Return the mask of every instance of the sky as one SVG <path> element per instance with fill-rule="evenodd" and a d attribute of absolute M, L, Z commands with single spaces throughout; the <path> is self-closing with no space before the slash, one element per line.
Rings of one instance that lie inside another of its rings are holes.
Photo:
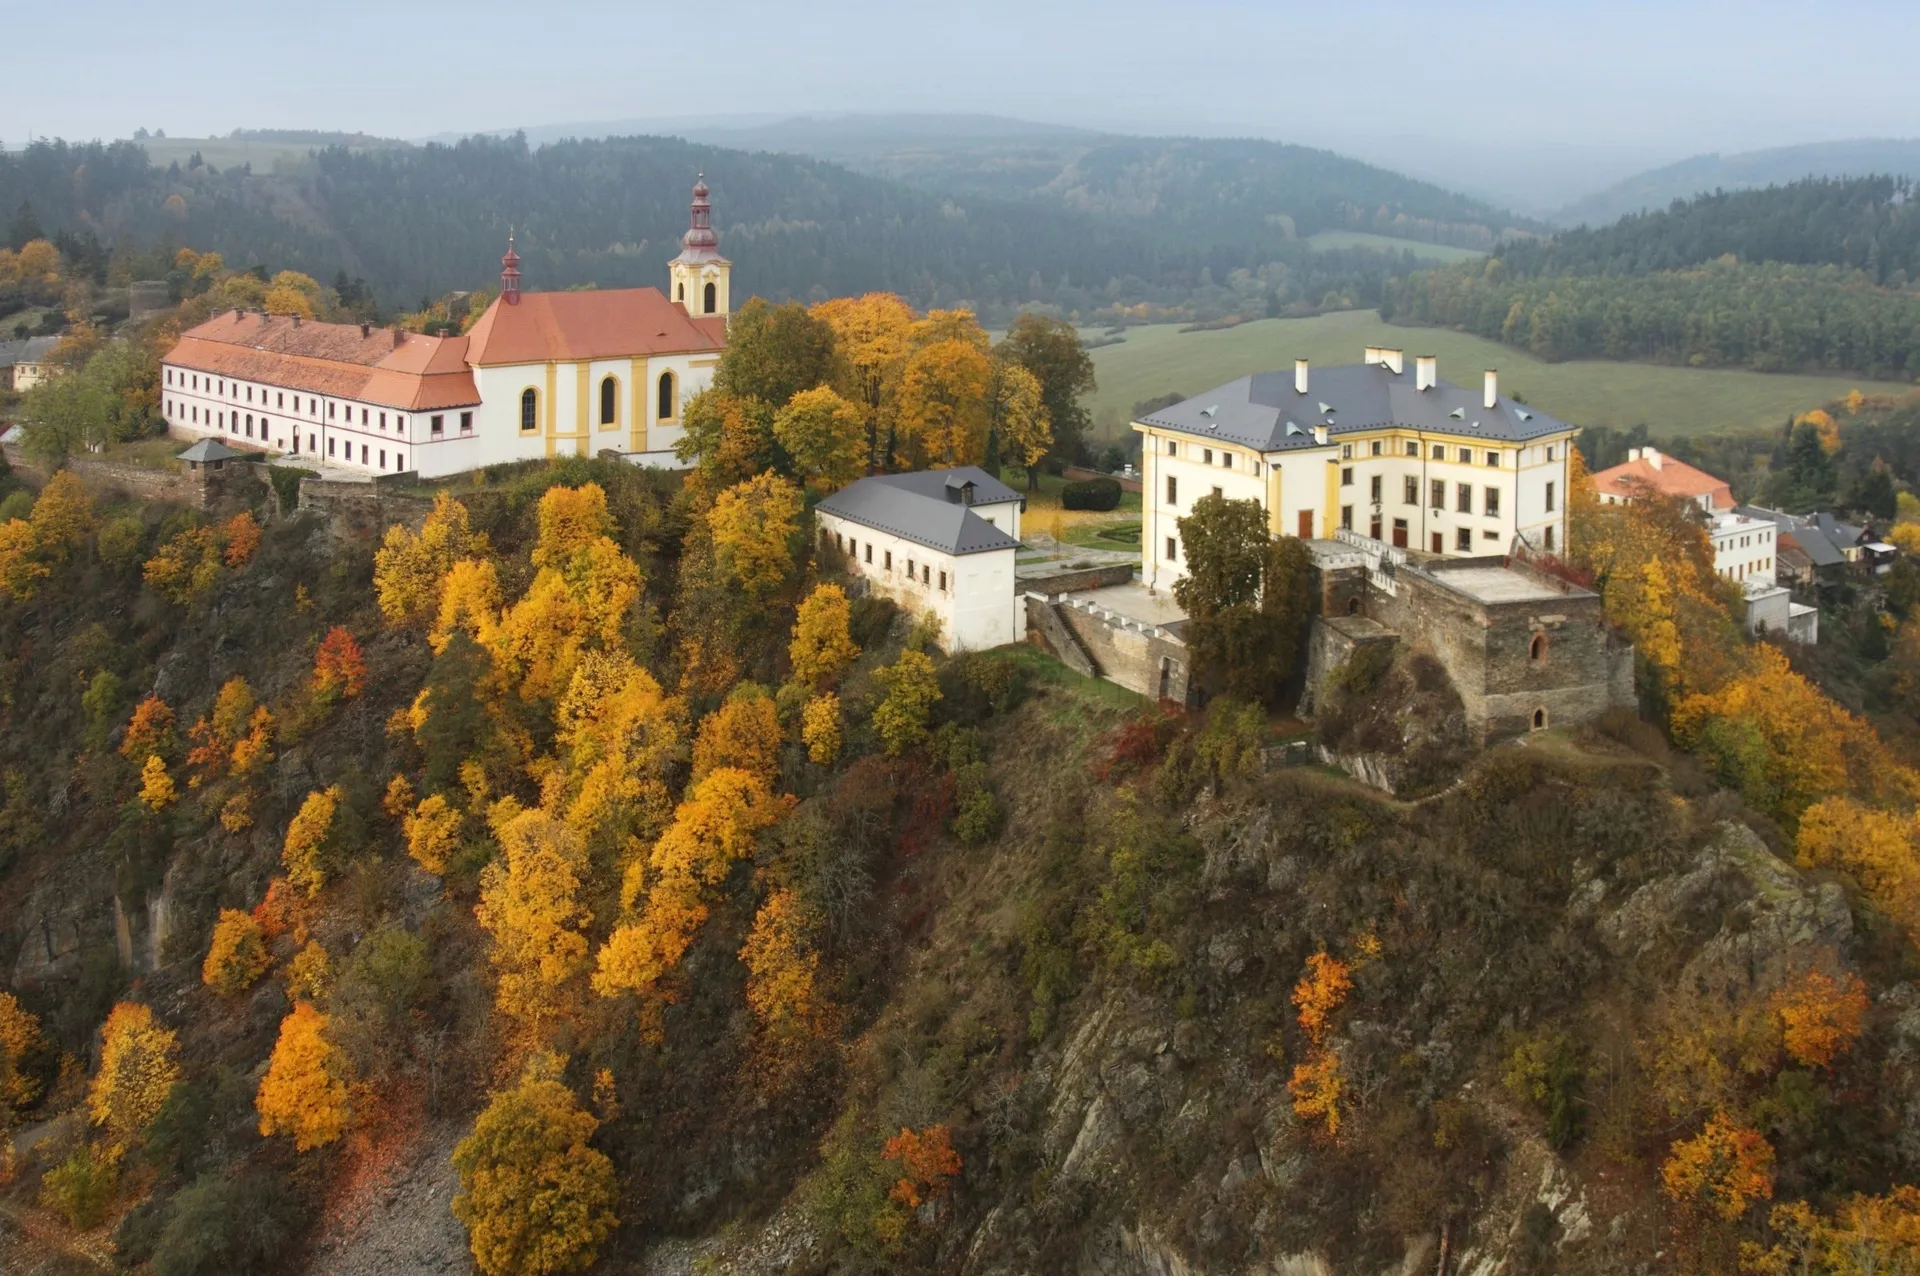
<path fill-rule="evenodd" d="M 1852 137 L 1920 136 L 1920 93 L 1912 92 L 1911 51 L 1920 45 L 1920 5 L 1910 0 L 1643 0 L 1425 3 L 995 0 L 933 5 L 887 0 L 808 0 L 807 4 L 686 0 L 664 3 L 337 0 L 327 5 L 73 0 L 61 8 L 63 37 L 10 60 L 0 95 L 0 143 L 17 147 L 27 135 L 109 139 L 163 127 L 171 137 L 223 134 L 236 127 L 338 128 L 405 137 L 610 119 L 765 116 L 896 111 L 989 113 L 1128 132 L 1242 134 L 1321 145 L 1468 186 L 1521 166 L 1597 185 L 1639 168 L 1696 154 Z M 25 2 L 0 0 L 2 18 Z"/>

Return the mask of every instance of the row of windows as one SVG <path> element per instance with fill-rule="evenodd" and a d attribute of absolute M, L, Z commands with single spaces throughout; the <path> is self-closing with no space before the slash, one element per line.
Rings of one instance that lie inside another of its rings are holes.
<path fill-rule="evenodd" d="M 1773 571 L 1773 559 L 1768 557 L 1748 564 L 1741 564 L 1720 569 L 1716 573 L 1724 579 L 1741 580 L 1752 574 Z"/>
<path fill-rule="evenodd" d="M 1461 446 L 1454 448 L 1456 461 L 1461 464 L 1475 464 L 1478 453 L 1472 448 Z M 1448 461 L 1448 445 L 1436 443 L 1430 446 L 1430 460 L 1438 462 Z M 1502 454 L 1495 450 L 1486 450 L 1484 454 L 1484 466 L 1498 468 L 1502 466 Z M 1417 459 L 1419 455 L 1419 445 L 1416 441 L 1408 440 L 1403 443 L 1403 456 Z M 1368 454 L 1374 457 L 1384 456 L 1385 440 L 1372 440 L 1368 445 Z M 1354 459 L 1356 444 L 1346 443 L 1341 446 L 1341 459 L 1346 460 Z M 1549 448 L 1549 460 L 1553 458 Z"/>
<path fill-rule="evenodd" d="M 677 417 L 678 396 L 677 377 L 671 370 L 661 373 L 657 383 L 656 417 L 661 424 L 673 421 Z M 601 382 L 599 400 L 599 424 L 603 427 L 614 427 L 618 422 L 619 383 L 617 377 L 608 374 Z M 523 390 L 520 401 L 520 429 L 524 432 L 533 432 L 539 428 L 538 391 L 530 387 Z"/>
<path fill-rule="evenodd" d="M 1214 448 L 1188 444 L 1188 449 L 1190 461 L 1197 453 L 1200 463 L 1210 466 L 1216 464 L 1216 453 Z M 1218 464 L 1225 468 L 1234 469 L 1237 463 L 1235 453 L 1223 449 L 1218 452 Z M 1179 457 L 1179 446 L 1176 440 L 1168 439 L 1166 443 L 1166 454 L 1171 457 Z M 1249 460 L 1249 471 L 1257 477 L 1261 471 L 1261 463 L 1257 460 Z"/>
<path fill-rule="evenodd" d="M 832 539 L 836 548 L 856 561 L 871 565 L 875 563 L 875 545 L 870 541 L 863 545 L 855 538 L 836 532 Z M 924 586 L 932 586 L 936 574 L 930 566 L 908 558 L 905 563 L 905 575 L 908 581 L 917 581 Z M 893 554 L 890 550 L 882 551 L 882 570 L 890 574 L 894 571 Z M 937 572 L 939 592 L 948 592 L 950 578 L 944 569 Z M 820 532 L 820 542 L 823 549 L 828 545 L 828 533 L 823 527 Z"/>
<path fill-rule="evenodd" d="M 239 382 L 229 383 L 222 378 L 206 377 L 181 371 L 176 382 L 174 369 L 168 368 L 167 383 L 245 402 L 254 402 L 254 386 L 244 386 Z M 330 421 L 338 420 L 350 425 L 354 423 L 355 405 L 328 400 L 325 404 L 325 418 Z M 389 413 L 360 406 L 358 425 L 375 427 L 383 432 L 389 429 Z M 320 399 L 309 395 L 303 412 L 316 421 L 321 418 Z M 405 413 L 393 412 L 391 424 L 393 431 L 404 434 L 408 427 L 408 419 Z M 272 391 L 276 409 L 287 410 L 286 392 Z M 301 394 L 293 394 L 292 412 L 302 412 Z M 268 390 L 261 386 L 258 401 L 263 406 L 267 405 Z M 462 416 L 470 422 L 471 412 Z"/>
<path fill-rule="evenodd" d="M 197 405 L 187 405 L 183 414 L 178 401 L 167 399 L 164 413 L 170 418 L 196 424 L 210 424 L 222 429 L 229 429 L 229 413 L 206 409 L 203 422 L 202 409 Z M 445 414 L 432 414 L 429 419 L 429 434 L 434 437 L 445 437 Z M 462 411 L 459 415 L 459 429 L 462 434 L 472 434 L 473 428 L 473 411 Z M 243 415 L 246 437 L 253 437 L 254 414 L 248 413 Z M 231 413 L 232 431 L 238 434 L 243 413 Z M 260 438 L 266 439 L 269 418 L 260 416 Z M 386 429 L 386 413 L 380 413 L 380 429 Z M 404 420 L 396 414 L 396 429 L 404 429 Z"/>
<path fill-rule="evenodd" d="M 1502 488 L 1488 486 L 1483 490 L 1482 511 L 1486 516 L 1497 517 L 1501 514 Z M 1455 508 L 1458 513 L 1470 514 L 1474 513 L 1473 484 L 1456 483 Z M 1447 483 L 1443 480 L 1433 478 L 1430 482 L 1430 507 L 1437 510 L 1447 508 Z M 1403 504 L 1419 505 L 1419 480 L 1413 476 L 1403 476 Z M 1376 505 L 1383 501 L 1383 476 L 1373 474 L 1370 478 L 1370 500 Z M 1342 467 L 1341 486 L 1354 486 L 1354 471 L 1352 467 Z"/>

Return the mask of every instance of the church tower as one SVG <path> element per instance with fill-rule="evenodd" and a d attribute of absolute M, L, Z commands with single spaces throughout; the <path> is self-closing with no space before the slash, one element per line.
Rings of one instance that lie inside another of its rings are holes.
<path fill-rule="evenodd" d="M 689 229 L 682 238 L 682 252 L 669 263 L 670 298 L 693 317 L 713 315 L 726 316 L 730 313 L 730 262 L 718 253 L 718 234 L 712 227 L 708 188 L 702 171 L 693 187 Z"/>
<path fill-rule="evenodd" d="M 502 259 L 501 286 L 501 300 L 508 305 L 518 305 L 520 298 L 520 283 L 521 273 L 519 269 L 520 259 L 514 247 L 513 235 L 510 231 L 508 248 Z"/>

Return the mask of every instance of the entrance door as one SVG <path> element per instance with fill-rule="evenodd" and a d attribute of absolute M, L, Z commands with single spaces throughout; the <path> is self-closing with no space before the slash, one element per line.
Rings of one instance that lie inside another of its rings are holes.
<path fill-rule="evenodd" d="M 1298 537 L 1302 539 L 1311 539 L 1313 535 L 1313 513 L 1308 510 L 1303 510 L 1298 513 Z"/>
<path fill-rule="evenodd" d="M 1443 534 L 1439 532 L 1434 532 L 1431 536 L 1431 552 L 1437 555 L 1444 553 L 1444 543 Z"/>
<path fill-rule="evenodd" d="M 1371 520 L 1369 534 L 1372 539 L 1377 541 L 1381 539 L 1382 533 L 1382 522 L 1377 516 Z"/>
<path fill-rule="evenodd" d="M 1407 519 L 1395 519 L 1393 523 L 1393 531 L 1392 544 L 1398 548 L 1407 548 L 1409 531 Z"/>

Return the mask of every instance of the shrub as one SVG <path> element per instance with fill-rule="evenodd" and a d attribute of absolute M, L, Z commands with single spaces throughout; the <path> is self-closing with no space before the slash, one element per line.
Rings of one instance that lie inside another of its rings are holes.
<path fill-rule="evenodd" d="M 249 1173 L 234 1181 L 210 1172 L 204 1174 L 173 1197 L 169 1217 L 155 1245 L 150 1267 L 154 1276 L 214 1276 L 219 1273 L 272 1270 L 283 1253 L 297 1222 L 297 1207 L 282 1180 L 271 1173 Z"/>
<path fill-rule="evenodd" d="M 1117 508 L 1121 500 L 1122 490 L 1120 483 L 1112 478 L 1103 477 L 1069 482 L 1062 488 L 1061 497 L 1062 507 L 1068 510 L 1111 511 Z"/>
<path fill-rule="evenodd" d="M 852 600 L 848 631 L 855 644 L 863 650 L 871 649 L 876 643 L 884 640 L 892 628 L 899 609 L 891 600 L 875 595 L 868 595 Z"/>
<path fill-rule="evenodd" d="M 288 466 L 267 466 L 266 472 L 276 496 L 279 510 L 282 514 L 291 513 L 297 506 L 300 485 L 303 480 L 310 477 L 319 477 L 318 471 Z"/>
<path fill-rule="evenodd" d="M 96 532 L 96 548 L 101 559 L 112 567 L 124 568 L 139 560 L 143 551 L 145 528 L 138 518 L 123 516 L 106 520 Z M 0 504 L 0 515 L 4 515 L 4 504 Z"/>
<path fill-rule="evenodd" d="M 955 773 L 956 787 L 956 809 L 951 825 L 954 834 L 967 844 L 980 845 L 989 841 L 999 833 L 1004 821 L 1004 813 L 990 785 L 987 765 L 982 762 L 973 762 L 958 768 Z"/>
<path fill-rule="evenodd" d="M 102 1222 L 113 1196 L 115 1176 L 113 1163 L 104 1157 L 96 1157 L 89 1146 L 82 1144 L 74 1149 L 62 1164 L 47 1173 L 43 1181 L 41 1198 L 44 1205 L 58 1213 L 76 1230 L 89 1230 Z"/>

